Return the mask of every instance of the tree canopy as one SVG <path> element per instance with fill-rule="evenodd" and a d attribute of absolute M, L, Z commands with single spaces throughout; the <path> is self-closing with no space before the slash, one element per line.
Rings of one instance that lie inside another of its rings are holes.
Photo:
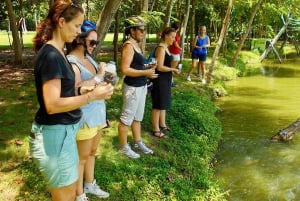
<path fill-rule="evenodd" d="M 206 0 L 183 0 L 119 0 L 112 4 L 110 0 L 82 0 L 74 2 L 82 4 L 85 9 L 86 18 L 99 23 L 98 35 L 100 40 L 104 40 L 105 33 L 117 31 L 114 28 L 116 20 L 112 15 L 115 15 L 117 11 L 120 19 L 118 23 L 118 32 L 123 32 L 123 20 L 132 15 L 142 15 L 147 19 L 148 25 L 148 33 L 159 33 L 163 27 L 173 21 L 177 21 L 181 23 L 181 32 L 186 38 L 185 43 L 191 40 L 197 32 L 199 26 L 203 25 L 207 25 L 207 31 L 213 42 L 217 41 L 221 32 L 222 22 L 225 17 L 228 4 L 227 1 L 219 0 L 212 1 Z M 279 0 L 270 0 L 262 2 L 256 13 L 249 31 L 249 37 L 256 38 L 273 38 L 283 25 L 281 16 L 291 15 L 296 19 L 300 18 L 299 6 L 300 0 L 289 0 L 285 1 Z M 9 25 L 9 16 L 7 4 L 11 4 L 17 21 L 22 17 L 26 19 L 27 30 L 34 30 L 39 21 L 46 16 L 51 0 L 7 0 L 6 3 L 0 1 L 0 5 L 6 9 L 0 11 L 0 30 L 10 30 Z M 233 4 L 226 36 L 226 41 L 234 41 L 239 40 L 249 27 L 248 23 L 252 13 L 252 9 L 260 0 L 234 0 Z M 187 23 L 185 24 L 185 18 L 187 16 Z"/>

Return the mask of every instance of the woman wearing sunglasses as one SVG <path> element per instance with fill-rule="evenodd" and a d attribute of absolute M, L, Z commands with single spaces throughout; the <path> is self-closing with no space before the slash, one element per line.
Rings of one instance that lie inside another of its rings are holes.
<path fill-rule="evenodd" d="M 145 154 L 153 154 L 153 151 L 144 144 L 141 137 L 141 122 L 143 118 L 146 98 L 147 90 L 147 77 L 152 79 L 157 78 L 157 74 L 155 74 L 155 68 L 145 69 L 144 62 L 145 58 L 140 47 L 140 43 L 145 35 L 145 27 L 146 25 L 142 17 L 138 16 L 133 16 L 126 19 L 124 23 L 125 29 L 126 40 L 123 45 L 121 61 L 121 71 L 125 77 L 124 76 L 123 89 L 123 106 L 119 124 L 118 127 L 120 148 L 122 153 L 128 157 L 133 159 L 141 157 L 140 155 L 131 149 L 127 141 L 129 127 L 131 127 L 134 140 L 134 149 L 141 151 Z"/>
<path fill-rule="evenodd" d="M 102 133 L 102 129 L 106 126 L 106 106 L 104 100 L 96 100 L 82 107 L 81 108 L 83 114 L 79 124 L 80 128 L 76 137 L 79 156 L 79 177 L 77 185 L 77 193 L 76 201 L 84 201 L 88 200 L 86 193 L 92 194 L 100 198 L 105 198 L 109 197 L 109 193 L 105 192 L 98 186 L 94 177 L 95 156 Z M 99 64 L 90 56 L 98 44 L 96 29 L 96 24 L 88 20 L 84 20 L 81 30 L 82 32 L 72 43 L 67 45 L 68 59 L 72 66 L 75 73 L 77 93 L 79 95 L 88 91 L 95 86 L 105 86 L 109 84 L 103 82 L 104 78 L 104 68 L 106 64 L 102 62 Z"/>
<path fill-rule="evenodd" d="M 80 28 L 82 24 L 84 16 L 82 7 L 70 1 L 63 1 L 57 0 L 50 9 L 47 17 L 38 25 L 35 36 L 33 40 L 35 49 L 37 53 L 34 66 L 34 72 L 36 91 L 39 104 L 39 108 L 35 116 L 35 120 L 32 125 L 30 140 L 30 151 L 34 160 L 38 162 L 39 168 L 45 176 L 51 195 L 53 201 L 75 201 L 76 188 L 78 177 L 78 155 L 75 137 L 78 131 L 80 119 L 82 115 L 80 107 L 96 99 L 109 99 L 113 92 L 113 86 L 101 87 L 96 87 L 93 91 L 77 96 L 75 94 L 75 74 L 63 51 L 66 42 L 72 42 L 81 31 Z"/>

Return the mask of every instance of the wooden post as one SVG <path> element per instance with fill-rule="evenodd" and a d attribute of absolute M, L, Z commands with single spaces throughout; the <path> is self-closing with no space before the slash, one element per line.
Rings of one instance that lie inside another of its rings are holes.
<path fill-rule="evenodd" d="M 289 17 L 287 21 L 284 25 L 280 30 L 279 32 L 271 42 L 271 43 L 268 48 L 267 47 L 261 56 L 260 59 L 262 62 L 265 58 L 270 52 L 274 47 L 275 44 L 283 33 L 285 32 L 289 24 L 290 20 Z"/>

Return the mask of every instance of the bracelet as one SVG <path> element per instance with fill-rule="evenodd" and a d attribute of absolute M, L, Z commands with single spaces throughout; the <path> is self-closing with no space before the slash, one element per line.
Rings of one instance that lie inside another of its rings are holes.
<path fill-rule="evenodd" d="M 88 104 L 91 103 L 92 100 L 88 92 L 87 95 L 87 102 Z"/>
<path fill-rule="evenodd" d="M 81 87 L 78 87 L 77 91 L 77 95 L 81 95 Z"/>

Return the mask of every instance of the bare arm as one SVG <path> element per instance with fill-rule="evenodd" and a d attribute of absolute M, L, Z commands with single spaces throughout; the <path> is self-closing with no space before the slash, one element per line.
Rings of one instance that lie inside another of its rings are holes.
<path fill-rule="evenodd" d="M 83 95 L 70 97 L 61 97 L 61 80 L 59 79 L 53 79 L 43 83 L 43 97 L 45 105 L 46 110 L 48 114 L 52 114 L 66 112 L 76 109 L 90 102 L 91 101 L 101 99 L 109 99 L 113 93 L 113 86 L 109 84 L 104 85 L 95 87 L 96 88 L 92 91 Z"/>
<path fill-rule="evenodd" d="M 193 47 L 195 48 L 199 48 L 199 46 L 197 46 L 197 42 L 198 36 L 196 36 L 193 41 Z"/>
<path fill-rule="evenodd" d="M 134 50 L 132 46 L 130 44 L 126 43 L 127 44 L 124 44 L 122 52 L 121 65 L 121 70 L 122 74 L 127 76 L 134 77 L 145 76 L 150 77 L 152 78 L 155 74 L 155 69 L 153 68 L 145 70 L 137 70 L 133 68 L 130 67 L 131 63 L 133 59 L 134 54 Z"/>
<path fill-rule="evenodd" d="M 163 47 L 157 47 L 156 49 L 156 53 L 155 55 L 157 59 L 157 70 L 161 71 L 162 72 L 174 72 L 179 73 L 179 70 L 176 68 L 172 68 L 164 66 L 165 54 L 166 49 Z"/>
<path fill-rule="evenodd" d="M 210 41 L 209 36 L 207 42 L 207 43 L 205 47 L 210 47 Z"/>

